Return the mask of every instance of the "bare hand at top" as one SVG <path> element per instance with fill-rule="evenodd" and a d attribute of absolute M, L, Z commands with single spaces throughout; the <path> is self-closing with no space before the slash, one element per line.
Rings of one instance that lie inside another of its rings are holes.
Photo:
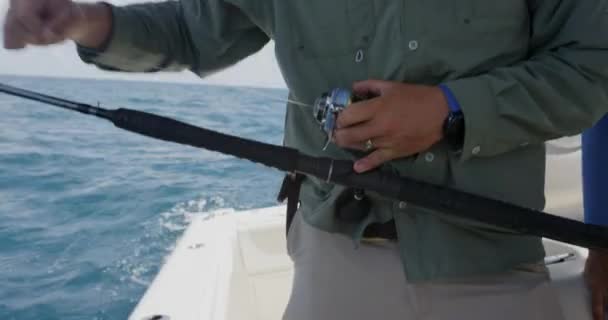
<path fill-rule="evenodd" d="M 102 4 L 81 4 L 68 0 L 11 0 L 4 27 L 4 48 L 9 49 L 21 49 L 29 45 L 49 45 L 59 43 L 66 40 L 73 40 L 83 45 L 92 47 L 97 46 L 103 42 L 109 33 L 111 22 L 111 15 L 107 6 Z"/>

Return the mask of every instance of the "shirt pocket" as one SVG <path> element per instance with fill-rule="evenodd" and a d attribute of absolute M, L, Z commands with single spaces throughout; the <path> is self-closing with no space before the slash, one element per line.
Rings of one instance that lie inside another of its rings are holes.
<path fill-rule="evenodd" d="M 350 55 L 361 47 L 360 42 L 369 42 L 373 28 L 373 4 L 368 0 L 335 0 L 329 1 L 319 0 L 296 1 L 285 1 L 282 6 L 289 19 L 284 19 L 282 39 L 277 39 L 282 45 L 307 57 L 316 58 L 329 58 Z M 361 32 L 362 28 L 366 29 Z"/>
<path fill-rule="evenodd" d="M 439 0 L 430 0 L 427 4 L 427 13 L 435 18 L 424 23 L 427 35 L 430 39 L 431 45 L 427 53 L 429 58 L 434 59 L 438 68 L 438 73 L 451 75 L 447 79 L 473 75 L 486 72 L 493 68 L 510 65 L 519 61 L 527 55 L 529 40 L 529 13 L 525 0 L 494 1 L 490 0 L 463 0 L 459 1 Z"/>
<path fill-rule="evenodd" d="M 528 0 L 512 0 L 506 1 L 502 0 L 500 1 L 494 0 L 462 0 L 457 2 L 462 5 L 465 10 L 464 11 L 469 13 L 473 18 L 479 19 L 488 18 L 494 20 L 503 20 L 516 21 L 518 20 L 513 18 L 528 13 L 528 8 L 527 4 Z"/>
<path fill-rule="evenodd" d="M 493 1 L 491 0 L 461 0 L 462 8 L 458 11 L 460 14 L 459 20 L 463 24 L 470 27 L 470 34 L 485 40 L 491 38 L 497 41 L 508 41 L 519 38 L 524 31 L 528 35 L 529 25 L 529 13 L 526 0 Z"/>

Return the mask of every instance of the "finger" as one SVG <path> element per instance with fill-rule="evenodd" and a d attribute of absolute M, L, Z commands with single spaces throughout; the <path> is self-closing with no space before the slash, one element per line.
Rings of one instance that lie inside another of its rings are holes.
<path fill-rule="evenodd" d="M 56 35 L 61 36 L 65 36 L 67 33 L 70 26 L 72 22 L 72 13 L 67 10 L 60 13 L 56 16 L 49 20 L 46 28 L 51 32 Z"/>
<path fill-rule="evenodd" d="M 592 307 L 593 319 L 596 320 L 604 320 L 605 300 L 605 296 L 603 291 L 593 287 L 592 292 Z"/>
<path fill-rule="evenodd" d="M 74 4 L 70 5 L 56 5 L 51 8 L 50 18 L 47 24 L 47 28 L 53 32 L 53 33 L 62 37 L 67 37 L 71 31 L 71 29 L 79 19 L 84 19 L 84 13 L 82 12 L 82 8 Z"/>
<path fill-rule="evenodd" d="M 23 49 L 26 45 L 26 32 L 20 25 L 16 20 L 14 16 L 9 14 L 6 19 L 4 26 L 4 49 Z"/>
<path fill-rule="evenodd" d="M 367 141 L 371 139 L 373 147 L 372 150 L 381 149 L 395 149 L 394 147 L 397 145 L 392 137 L 386 136 L 376 136 L 354 143 L 342 146 L 342 148 L 356 150 L 369 152 L 370 151 L 367 147 Z"/>
<path fill-rule="evenodd" d="M 372 149 L 370 150 L 367 145 L 367 140 L 343 146 L 339 146 L 345 149 L 356 150 L 360 151 L 369 152 L 378 149 L 387 149 L 392 148 L 393 144 L 388 138 L 369 138 L 372 142 Z"/>
<path fill-rule="evenodd" d="M 349 146 L 360 145 L 369 139 L 378 137 L 382 134 L 382 129 L 372 123 L 368 121 L 357 125 L 348 127 L 341 129 L 336 129 L 334 135 L 334 142 L 339 146 L 344 147 Z"/>
<path fill-rule="evenodd" d="M 393 138 L 388 136 L 374 135 L 370 135 L 368 138 L 353 142 L 349 143 L 339 143 L 334 140 L 335 144 L 343 148 L 369 152 L 370 150 L 368 147 L 368 140 L 371 140 L 372 144 L 372 150 L 384 148 L 393 148 L 396 144 Z"/>
<path fill-rule="evenodd" d="M 39 45 L 47 45 L 51 44 L 56 43 L 62 40 L 62 37 L 56 34 L 50 30 L 45 28 L 38 34 L 34 34 L 27 30 L 23 24 L 19 23 L 19 24 L 24 31 L 24 35 L 23 37 L 26 44 Z"/>
<path fill-rule="evenodd" d="M 378 80 L 367 80 L 363 81 L 354 83 L 352 88 L 354 94 L 361 96 L 371 96 L 373 97 L 380 96 L 384 93 L 391 87 L 395 84 L 388 81 Z"/>
<path fill-rule="evenodd" d="M 394 159 L 394 154 L 392 149 L 378 149 L 366 157 L 355 162 L 354 169 L 357 173 L 361 173 L 369 171 L 378 167 L 384 163 Z"/>
<path fill-rule="evenodd" d="M 34 38 L 38 38 L 42 33 L 44 28 L 43 27 L 44 24 L 41 15 L 43 7 L 43 1 L 16 1 L 12 16 L 13 15 L 17 22 Z"/>
<path fill-rule="evenodd" d="M 344 128 L 363 122 L 371 120 L 375 115 L 379 106 L 376 100 L 368 100 L 352 104 L 341 112 L 338 116 L 336 124 L 337 128 Z"/>

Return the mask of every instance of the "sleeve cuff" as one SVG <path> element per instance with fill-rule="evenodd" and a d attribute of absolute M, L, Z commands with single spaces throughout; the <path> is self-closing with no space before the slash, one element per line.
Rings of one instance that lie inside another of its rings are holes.
<path fill-rule="evenodd" d="M 112 23 L 110 28 L 110 32 L 108 36 L 105 40 L 98 48 L 94 48 L 86 47 L 76 43 L 77 52 L 81 60 L 86 63 L 94 63 L 95 58 L 101 54 L 107 51 L 114 36 L 114 29 L 115 31 L 114 23 L 115 19 L 114 14 L 114 6 L 110 4 L 105 2 L 100 3 L 110 8 Z"/>
<path fill-rule="evenodd" d="M 116 6 L 103 2 L 111 8 L 112 24 L 110 34 L 104 43 L 99 48 L 91 48 L 77 45 L 77 53 L 83 62 L 93 64 L 104 70 L 132 72 L 148 72 L 157 70 L 159 67 L 166 63 L 166 59 L 163 55 L 152 53 L 148 50 L 138 47 L 138 43 L 144 42 L 149 35 L 141 32 L 133 22 L 137 21 L 136 11 L 127 6 L 125 7 Z"/>
<path fill-rule="evenodd" d="M 458 102 L 464 115 L 465 121 L 465 137 L 460 160 L 465 161 L 475 157 L 480 157 L 494 154 L 495 143 L 489 143 L 493 140 L 490 136 L 494 129 L 493 123 L 497 117 L 496 113 L 495 102 L 496 98 L 492 89 L 482 78 L 467 78 L 450 81 L 444 84 L 453 95 L 454 99 Z"/>

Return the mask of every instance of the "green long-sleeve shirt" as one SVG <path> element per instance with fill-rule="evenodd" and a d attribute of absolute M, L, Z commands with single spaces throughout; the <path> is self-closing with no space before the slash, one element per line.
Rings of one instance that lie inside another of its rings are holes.
<path fill-rule="evenodd" d="M 353 82 L 370 78 L 421 84 L 446 84 L 454 93 L 464 112 L 466 124 L 465 144 L 461 153 L 455 154 L 442 142 L 420 154 L 392 162 L 383 167 L 405 176 L 539 209 L 544 207 L 545 141 L 560 136 L 577 134 L 601 118 L 608 106 L 608 8 L 604 0 L 460 0 L 393 0 L 182 0 L 113 8 L 113 32 L 105 48 L 96 51 L 79 48 L 82 59 L 104 68 L 126 71 L 190 70 L 202 76 L 229 66 L 257 51 L 270 40 L 274 40 L 277 59 L 292 99 L 311 104 L 320 93 L 334 87 L 350 87 Z M 308 223 L 327 231 L 343 233 L 359 240 L 366 224 L 396 219 L 404 271 L 411 281 L 460 277 L 504 271 L 519 264 L 539 261 L 544 254 L 540 238 L 519 235 L 384 198 L 372 193 L 373 209 L 363 221 L 347 223 L 336 218 L 333 211 L 334 201 L 343 188 L 308 178 L 302 188 L 300 212 Z M 311 155 L 350 159 L 352 155 L 334 146 L 323 151 L 324 136 L 309 109 L 288 105 L 285 126 L 285 144 Z"/>

